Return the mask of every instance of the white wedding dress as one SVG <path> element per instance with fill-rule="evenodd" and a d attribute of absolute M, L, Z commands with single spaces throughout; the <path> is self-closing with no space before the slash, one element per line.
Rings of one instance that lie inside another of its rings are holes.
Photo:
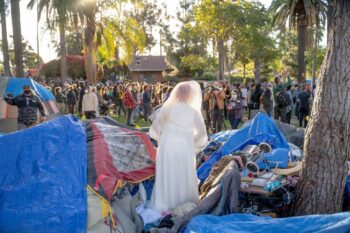
<path fill-rule="evenodd" d="M 207 142 L 207 134 L 203 118 L 200 112 L 187 103 L 181 102 L 177 102 L 168 109 L 168 116 L 166 121 L 162 124 L 159 115 L 150 128 L 150 136 L 158 141 L 158 146 L 156 162 L 156 174 L 155 183 L 150 204 L 150 208 L 160 212 L 173 209 L 188 202 L 199 202 L 197 174 L 196 173 L 196 161 L 195 154 L 196 150 L 202 148 Z"/>

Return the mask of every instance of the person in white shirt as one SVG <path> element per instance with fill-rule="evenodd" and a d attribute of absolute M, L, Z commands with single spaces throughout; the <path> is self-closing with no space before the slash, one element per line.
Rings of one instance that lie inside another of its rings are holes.
<path fill-rule="evenodd" d="M 88 119 L 92 119 L 98 116 L 98 99 L 97 95 L 93 92 L 93 88 L 89 86 L 88 91 L 88 92 L 84 94 L 82 102 L 82 111 L 85 115 L 87 120 Z"/>

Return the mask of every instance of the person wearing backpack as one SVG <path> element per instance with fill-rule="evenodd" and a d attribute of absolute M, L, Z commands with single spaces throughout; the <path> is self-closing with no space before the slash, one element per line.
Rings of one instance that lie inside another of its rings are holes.
<path fill-rule="evenodd" d="M 287 115 L 287 110 L 286 108 L 289 104 L 288 98 L 286 93 L 285 90 L 287 86 L 290 82 L 290 78 L 288 75 L 288 82 L 284 84 L 281 83 L 280 77 L 276 76 L 274 80 L 275 82 L 275 84 L 273 90 L 275 104 L 274 111 L 274 117 L 276 120 L 280 120 L 281 122 L 286 123 L 287 122 L 287 118 L 286 113 Z"/>
<path fill-rule="evenodd" d="M 309 116 L 310 110 L 310 104 L 309 100 L 311 96 L 311 94 L 310 93 L 306 91 L 306 86 L 304 85 L 303 84 L 301 93 L 299 95 L 299 100 L 298 98 L 299 104 L 299 127 L 302 127 L 302 123 L 304 122 L 304 128 L 306 128 L 308 122 L 307 119 L 308 114 Z"/>
<path fill-rule="evenodd" d="M 279 120 L 283 123 L 287 123 L 287 108 L 291 103 L 291 101 L 289 101 L 289 97 L 285 90 L 281 90 L 281 91 L 277 93 L 276 100 L 275 113 L 276 113 L 277 110 L 278 117 L 277 120 Z M 275 114 L 275 119 L 276 119 L 276 116 Z"/>

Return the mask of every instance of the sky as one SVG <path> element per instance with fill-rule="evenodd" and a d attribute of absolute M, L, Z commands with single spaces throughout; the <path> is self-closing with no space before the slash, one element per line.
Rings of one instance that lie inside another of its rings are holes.
<path fill-rule="evenodd" d="M 36 42 L 36 29 L 37 23 L 36 9 L 32 10 L 27 9 L 27 5 L 29 1 L 25 0 L 20 1 L 21 7 L 21 24 L 22 36 L 24 40 L 28 41 L 35 51 L 37 47 Z M 39 47 L 40 51 L 40 55 L 44 61 L 47 62 L 57 57 L 55 50 L 52 45 L 51 40 L 51 36 L 49 31 L 45 31 L 45 17 L 42 18 L 39 24 L 39 41 L 40 45 Z M 163 2 L 167 4 L 167 10 L 168 14 L 175 16 L 178 8 L 180 0 L 158 0 L 159 2 Z M 12 44 L 12 39 L 8 36 L 12 35 L 12 24 L 10 11 L 8 9 L 7 22 L 8 40 L 9 44 Z M 269 6 L 272 0 L 257 0 L 264 4 L 267 8 Z M 159 47 L 154 49 L 150 52 L 154 55 L 159 55 L 160 51 L 159 52 Z M 53 39 L 58 40 L 58 35 Z"/>

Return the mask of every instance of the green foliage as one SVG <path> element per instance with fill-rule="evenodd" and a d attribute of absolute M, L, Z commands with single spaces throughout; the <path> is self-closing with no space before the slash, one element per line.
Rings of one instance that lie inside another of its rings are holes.
<path fill-rule="evenodd" d="M 326 52 L 326 48 L 319 46 L 318 45 L 316 56 L 316 77 L 317 77 L 324 59 Z M 310 50 L 306 51 L 305 58 L 306 56 L 307 72 L 307 76 L 310 77 L 312 76 L 313 55 L 313 49 L 308 49 Z"/>
<path fill-rule="evenodd" d="M 273 15 L 273 21 L 272 19 L 273 24 L 283 31 L 288 24 L 291 29 L 297 29 L 298 23 L 298 18 L 300 18 L 300 15 L 305 15 L 305 18 L 307 26 L 312 26 L 316 24 L 320 24 L 320 25 L 325 23 L 327 9 L 327 5 L 324 0 L 273 0 L 270 7 L 270 11 Z"/>
<path fill-rule="evenodd" d="M 83 33 L 82 29 L 79 28 L 67 27 L 66 33 L 65 37 L 66 41 L 67 54 L 70 55 L 83 55 Z M 55 40 L 52 40 L 51 42 L 56 51 L 57 55 L 57 57 L 60 57 L 60 48 L 59 41 Z"/>
<path fill-rule="evenodd" d="M 298 49 L 297 38 L 294 32 L 285 32 L 287 33 L 279 34 L 277 38 L 279 42 L 279 51 L 280 53 L 276 60 L 276 62 L 277 70 L 281 71 L 282 70 L 287 70 L 293 78 L 297 76 L 297 71 L 298 67 L 297 60 Z"/>
<path fill-rule="evenodd" d="M 198 26 L 194 24 L 194 20 L 195 20 L 191 2 L 180 2 L 181 9 L 186 12 L 184 16 L 178 12 L 177 16 L 179 21 L 183 23 L 177 35 L 173 35 L 170 31 L 168 25 L 162 25 L 162 35 L 164 35 L 164 43 L 163 43 L 167 53 L 167 57 L 171 64 L 177 68 L 177 76 L 186 78 L 201 77 L 203 73 L 207 71 L 209 72 L 214 70 L 216 65 L 216 60 L 210 57 L 207 50 L 208 38 Z"/>
<path fill-rule="evenodd" d="M 97 52 L 97 61 L 101 64 L 109 66 L 113 66 L 116 59 L 119 64 L 125 64 L 127 65 L 131 63 L 133 55 L 138 51 L 141 53 L 143 52 L 146 45 L 146 35 L 142 26 L 138 23 L 136 19 L 132 17 L 128 17 L 119 22 L 114 19 L 109 17 L 104 17 L 99 20 L 97 28 L 96 36 Z M 115 55 L 118 54 L 118 57 Z"/>
<path fill-rule="evenodd" d="M 199 28 L 201 28 L 209 37 L 214 38 L 219 38 L 225 40 L 229 39 L 230 35 L 235 32 L 236 25 L 243 22 L 239 22 L 241 18 L 241 13 L 242 13 L 240 4 L 236 4 L 231 1 L 204 0 L 203 0 L 194 8 L 195 14 L 195 18 Z"/>
<path fill-rule="evenodd" d="M 67 55 L 67 57 L 68 75 L 73 78 L 76 78 L 85 77 L 85 64 L 84 57 L 80 56 L 75 56 Z M 60 59 L 56 59 L 58 60 L 53 60 L 43 65 L 41 69 L 40 70 L 40 75 L 44 75 L 46 77 L 55 77 L 60 76 L 60 63 L 61 63 Z"/>
<path fill-rule="evenodd" d="M 36 68 L 38 65 L 39 64 L 43 62 L 41 57 L 38 58 L 38 55 L 31 46 L 28 41 L 24 41 L 22 42 L 23 56 L 24 70 Z M 13 45 L 10 45 L 9 49 L 9 53 L 10 63 L 13 68 L 15 66 L 15 62 L 14 49 Z M 39 62 L 38 60 L 39 58 Z"/>
<path fill-rule="evenodd" d="M 159 8 L 155 2 L 154 3 L 145 1 L 144 3 L 143 1 L 142 7 L 135 7 L 135 10 L 131 12 L 130 17 L 134 18 L 142 27 L 144 29 L 145 35 L 145 39 L 146 47 L 149 52 L 156 43 L 153 34 L 153 30 L 158 24 L 158 20 L 162 14 L 162 10 Z"/>
<path fill-rule="evenodd" d="M 199 77 L 199 79 L 204 80 L 210 81 L 215 80 L 217 79 L 216 75 L 214 73 L 208 72 L 204 72 L 202 76 Z"/>

